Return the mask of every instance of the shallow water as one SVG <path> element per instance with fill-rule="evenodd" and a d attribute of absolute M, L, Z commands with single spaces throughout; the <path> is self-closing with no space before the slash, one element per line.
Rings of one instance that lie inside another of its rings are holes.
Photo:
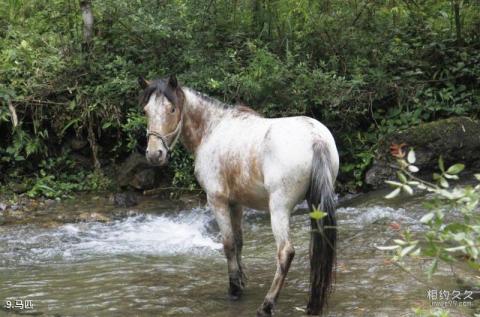
<path fill-rule="evenodd" d="M 0 227 L 0 301 L 31 300 L 34 309 L 20 311 L 45 316 L 253 316 L 268 289 L 275 270 L 275 252 L 268 214 L 249 210 L 245 216 L 245 232 L 244 261 L 249 279 L 243 299 L 236 302 L 229 301 L 226 295 L 227 286 L 226 265 L 217 228 L 210 211 L 201 206 L 184 210 L 166 210 L 165 206 L 156 207 L 132 209 L 128 216 L 108 223 L 74 223 L 52 228 L 29 225 Z M 387 244 L 399 234 L 392 226 L 392 222 L 415 231 L 424 230 L 417 220 L 421 217 L 420 197 L 406 204 L 399 200 L 387 203 L 381 198 L 382 192 L 362 196 L 352 200 L 338 210 L 339 225 L 338 268 L 335 290 L 330 301 L 327 316 L 413 316 L 412 307 L 431 307 L 426 293 L 430 289 L 452 290 L 458 288 L 449 277 L 450 270 L 443 267 L 428 285 L 414 278 L 387 261 L 384 253 L 373 246 Z M 302 316 L 307 300 L 309 269 L 308 264 L 309 220 L 305 210 L 300 207 L 292 216 L 291 229 L 296 255 L 276 309 L 276 316 Z M 473 316 L 472 308 L 452 309 L 452 316 Z M 422 271 L 428 263 L 411 262 L 412 274 Z M 0 315 L 11 315 L 13 311 L 0 310 Z"/>

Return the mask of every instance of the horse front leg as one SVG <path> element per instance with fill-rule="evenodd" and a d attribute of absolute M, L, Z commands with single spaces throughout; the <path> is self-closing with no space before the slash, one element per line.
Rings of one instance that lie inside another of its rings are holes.
<path fill-rule="evenodd" d="M 244 285 L 243 285 L 241 269 L 238 262 L 237 251 L 237 241 L 236 232 L 233 228 L 231 212 L 230 207 L 226 199 L 214 197 L 209 197 L 209 203 L 212 208 L 218 225 L 222 236 L 224 252 L 227 259 L 229 282 L 229 297 L 234 300 L 239 299 L 243 290 Z"/>
<path fill-rule="evenodd" d="M 275 275 L 270 288 L 262 304 L 257 311 L 257 316 L 271 316 L 273 308 L 278 298 L 288 272 L 295 253 L 294 247 L 293 246 L 289 239 L 289 223 L 290 209 L 278 204 L 271 200 L 270 204 L 271 224 L 277 248 L 277 267 Z"/>

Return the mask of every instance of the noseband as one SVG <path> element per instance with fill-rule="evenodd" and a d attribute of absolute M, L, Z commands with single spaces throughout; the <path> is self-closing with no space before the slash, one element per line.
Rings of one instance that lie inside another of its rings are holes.
<path fill-rule="evenodd" d="M 183 108 L 182 111 L 180 119 L 175 129 L 171 132 L 165 135 L 161 135 L 161 134 L 155 131 L 147 129 L 146 136 L 147 138 L 151 136 L 154 136 L 158 138 L 162 141 L 163 146 L 166 148 L 168 153 L 172 150 L 178 140 L 181 133 L 181 129 L 183 125 L 183 121 L 184 113 Z M 170 137 L 170 136 L 174 135 L 174 138 L 170 145 L 167 144 L 166 139 Z"/>

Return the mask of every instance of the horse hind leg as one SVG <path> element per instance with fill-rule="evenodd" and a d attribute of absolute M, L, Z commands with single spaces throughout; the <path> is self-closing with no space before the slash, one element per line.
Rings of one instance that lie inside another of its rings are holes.
<path fill-rule="evenodd" d="M 233 227 L 231 209 L 228 203 L 223 199 L 213 198 L 209 198 L 209 203 L 212 208 L 221 233 L 223 242 L 224 252 L 227 259 L 229 280 L 229 295 L 231 299 L 236 300 L 241 296 L 243 290 L 242 273 L 237 258 L 237 239 Z"/>
<path fill-rule="evenodd" d="M 294 247 L 293 246 L 289 239 L 289 223 L 290 209 L 285 207 L 277 206 L 273 203 L 270 203 L 271 224 L 277 248 L 277 267 L 275 275 L 270 288 L 262 304 L 257 311 L 257 316 L 270 316 L 273 308 L 278 298 L 288 272 L 295 253 Z"/>
<path fill-rule="evenodd" d="M 243 210 L 242 206 L 237 204 L 230 205 L 233 232 L 235 238 L 236 254 L 237 262 L 239 269 L 240 275 L 240 279 L 239 283 L 243 289 L 246 285 L 247 279 L 242 262 L 243 235 L 242 220 L 243 222 Z"/>

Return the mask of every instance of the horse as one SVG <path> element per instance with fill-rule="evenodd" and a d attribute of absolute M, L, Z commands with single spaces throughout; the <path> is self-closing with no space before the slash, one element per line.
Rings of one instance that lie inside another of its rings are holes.
<path fill-rule="evenodd" d="M 321 314 L 331 293 L 335 270 L 335 257 L 336 231 L 334 183 L 338 174 L 339 158 L 334 138 L 328 128 L 315 119 L 303 116 L 280 118 L 265 118 L 247 106 L 230 106 L 185 86 L 181 86 L 173 75 L 165 78 L 149 81 L 140 76 L 138 80 L 143 91 L 140 100 L 147 118 L 147 140 L 146 158 L 151 165 L 160 166 L 167 164 L 173 147 L 180 140 L 185 148 L 194 155 L 194 175 L 206 194 L 207 202 L 212 209 L 222 237 L 223 248 L 227 261 L 229 284 L 228 295 L 234 300 L 240 297 L 245 287 L 246 277 L 242 260 L 242 216 L 244 207 L 270 212 L 271 225 L 277 249 L 276 270 L 271 286 L 257 312 L 257 316 L 271 316 L 296 251 L 289 238 L 289 217 L 295 206 L 306 199 L 310 210 L 323 210 L 322 217 L 311 217 L 310 260 L 310 292 L 306 312 L 311 315 Z"/>

